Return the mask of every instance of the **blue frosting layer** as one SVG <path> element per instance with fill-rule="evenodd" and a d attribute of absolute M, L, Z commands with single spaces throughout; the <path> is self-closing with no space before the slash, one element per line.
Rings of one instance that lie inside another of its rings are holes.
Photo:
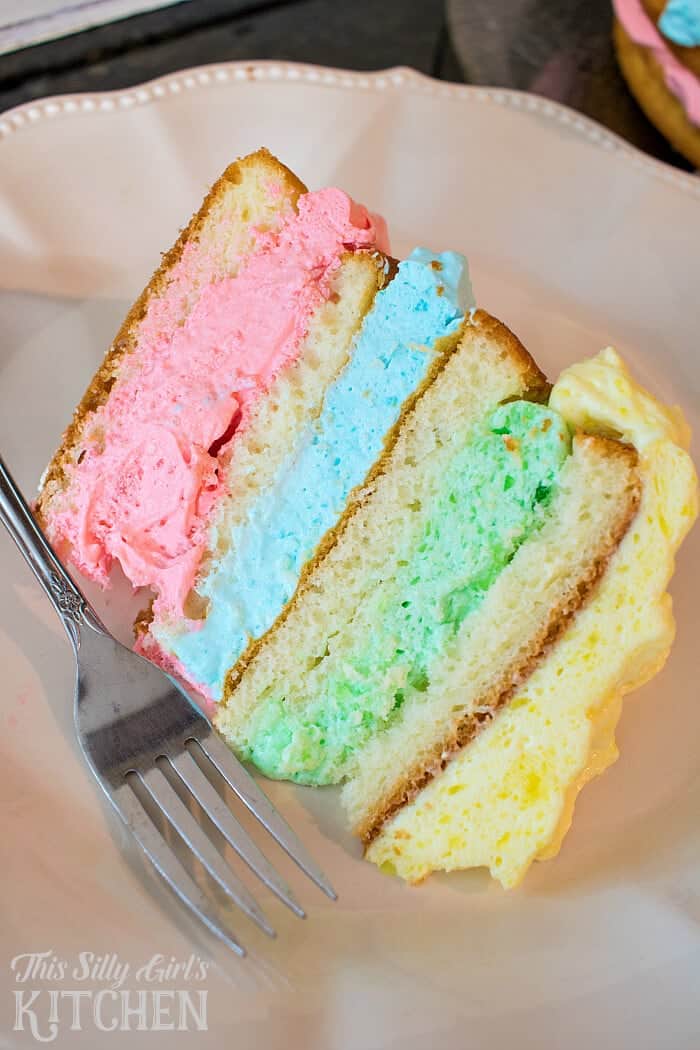
<path fill-rule="evenodd" d="M 359 331 L 348 363 L 328 389 L 320 414 L 301 429 L 273 484 L 259 495 L 243 525 L 235 527 L 226 553 L 197 590 L 210 604 L 201 629 L 173 637 L 154 626 L 155 638 L 179 659 L 193 680 L 207 687 L 215 698 L 221 697 L 225 674 L 250 642 L 270 627 L 296 589 L 300 572 L 326 532 L 336 523 L 353 488 L 362 484 L 382 449 L 385 434 L 398 418 L 402 404 L 422 380 L 436 355 L 435 341 L 457 330 L 465 311 L 474 305 L 465 257 L 451 252 L 435 255 L 418 248 L 399 267 L 394 279 L 377 296 Z"/>
<path fill-rule="evenodd" d="M 661 32 L 669 39 L 681 46 L 691 47 L 700 45 L 700 0 L 669 0 L 658 23 Z"/>

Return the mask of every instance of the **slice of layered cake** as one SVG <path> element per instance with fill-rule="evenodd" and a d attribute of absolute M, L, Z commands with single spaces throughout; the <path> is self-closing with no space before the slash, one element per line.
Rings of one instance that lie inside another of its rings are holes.
<path fill-rule="evenodd" d="M 133 310 L 86 395 L 44 480 L 38 508 L 53 541 L 86 573 L 104 584 L 116 560 L 134 584 L 150 587 L 154 601 L 139 625 L 139 648 L 220 703 L 214 720 L 233 749 L 269 776 L 313 785 L 343 784 L 343 806 L 371 861 L 414 882 L 433 870 L 485 866 L 507 887 L 517 883 L 533 859 L 553 853 L 567 828 L 577 790 L 615 757 L 614 732 L 622 695 L 661 668 L 674 628 L 666 589 L 675 552 L 697 511 L 697 488 L 683 418 L 637 386 L 612 349 L 566 372 L 553 389 L 511 331 L 473 303 L 464 256 L 417 249 L 400 264 L 388 258 L 384 224 L 336 188 L 310 193 L 264 150 L 228 168 Z"/>
<path fill-rule="evenodd" d="M 452 344 L 465 310 L 473 305 L 465 258 L 417 251 L 397 268 L 382 251 L 388 249 L 385 225 L 337 188 L 308 193 L 298 180 L 264 149 L 229 166 L 131 311 L 86 394 L 44 479 L 37 506 L 53 544 L 89 577 L 105 585 L 115 561 L 134 585 L 151 588 L 155 599 L 139 624 L 138 649 L 216 701 L 220 698 L 225 674 L 252 642 L 270 628 L 297 587 L 302 569 L 368 476 L 401 409 Z"/>

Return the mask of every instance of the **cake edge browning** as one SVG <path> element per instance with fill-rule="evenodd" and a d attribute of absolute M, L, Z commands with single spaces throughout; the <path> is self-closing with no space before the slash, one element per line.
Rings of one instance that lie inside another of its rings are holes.
<path fill-rule="evenodd" d="M 533 638 L 527 654 L 519 663 L 502 669 L 498 678 L 474 705 L 476 710 L 455 723 L 449 736 L 436 745 L 429 760 L 424 759 L 404 772 L 396 788 L 372 808 L 353 830 L 361 839 L 366 850 L 396 813 L 415 799 L 423 788 L 444 770 L 453 757 L 472 742 L 480 731 L 493 720 L 546 657 L 549 651 L 591 597 L 637 513 L 641 497 L 641 479 L 637 468 L 639 455 L 634 447 L 611 438 L 578 432 L 574 440 L 584 441 L 602 455 L 625 458 L 633 475 L 633 484 L 628 488 L 626 500 L 592 562 L 588 564 L 584 573 L 573 579 L 561 601 L 551 609 L 548 618 Z"/>
<path fill-rule="evenodd" d="M 532 401 L 545 402 L 550 390 L 550 384 L 529 353 L 514 333 L 502 322 L 484 310 L 476 309 L 467 314 L 457 333 L 439 340 L 436 346 L 438 355 L 422 382 L 404 404 L 398 419 L 386 434 L 382 451 L 365 480 L 351 493 L 340 519 L 325 535 L 313 555 L 303 567 L 295 592 L 271 627 L 261 636 L 252 642 L 227 674 L 220 709 L 225 709 L 234 696 L 236 688 L 258 653 L 282 625 L 303 595 L 304 590 L 315 569 L 331 549 L 335 546 L 349 522 L 366 500 L 368 490 L 385 469 L 405 421 L 451 358 L 463 345 L 464 340 L 470 336 L 488 337 L 498 343 L 501 354 L 512 358 L 521 371 L 526 396 Z"/>
<path fill-rule="evenodd" d="M 271 176 L 281 177 L 287 183 L 296 199 L 308 190 L 301 180 L 266 148 L 262 147 L 256 151 L 232 162 L 212 185 L 198 210 L 178 237 L 175 243 L 163 256 L 160 264 L 143 290 L 130 309 L 77 407 L 70 423 L 62 435 L 61 443 L 51 460 L 41 480 L 34 510 L 40 522 L 45 528 L 50 504 L 56 491 L 64 491 L 68 483 L 67 466 L 89 418 L 98 409 L 106 403 L 115 380 L 115 372 L 122 359 L 135 349 L 138 325 L 144 318 L 150 303 L 166 290 L 169 272 L 178 264 L 188 243 L 197 240 L 211 212 L 227 188 L 240 183 L 242 170 L 246 165 L 261 164 L 268 168 Z"/>

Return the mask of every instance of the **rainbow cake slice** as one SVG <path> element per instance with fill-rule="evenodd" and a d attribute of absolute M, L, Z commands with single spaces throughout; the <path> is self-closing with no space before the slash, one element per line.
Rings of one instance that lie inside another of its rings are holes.
<path fill-rule="evenodd" d="M 303 568 L 368 475 L 406 399 L 412 395 L 451 344 L 466 309 L 473 305 L 465 259 L 453 252 L 437 256 L 418 250 L 397 268 L 380 250 L 387 248 L 385 224 L 336 188 L 310 192 L 264 149 L 229 166 L 130 313 L 87 392 L 43 481 L 37 507 L 52 541 L 84 574 L 105 585 L 116 560 L 133 585 L 151 588 L 155 599 L 139 623 L 138 648 L 214 700 L 220 699 L 225 674 L 252 642 L 270 628 L 295 590 Z"/>
<path fill-rule="evenodd" d="M 666 590 L 676 550 L 697 512 L 697 486 L 684 419 L 638 386 L 612 348 L 566 371 L 552 388 L 515 335 L 473 302 L 465 257 L 418 248 L 400 263 L 389 258 L 385 224 L 337 188 L 311 192 L 265 150 L 229 167 L 135 305 L 90 386 L 43 481 L 37 508 L 53 542 L 85 574 L 106 585 L 116 562 L 135 586 L 148 587 L 153 601 L 136 626 L 140 650 L 218 702 L 214 721 L 233 750 L 269 776 L 312 785 L 342 784 L 342 803 L 370 861 L 413 882 L 436 870 L 485 866 L 507 887 L 517 884 L 533 859 L 553 854 L 568 826 L 578 789 L 613 760 L 621 696 L 661 668 L 672 642 L 673 622 Z"/>

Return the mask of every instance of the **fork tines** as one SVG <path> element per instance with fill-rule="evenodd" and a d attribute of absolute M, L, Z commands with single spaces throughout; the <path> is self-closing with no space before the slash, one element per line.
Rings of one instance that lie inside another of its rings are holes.
<path fill-rule="evenodd" d="M 128 773 L 122 784 L 112 791 L 112 798 L 144 851 L 161 875 L 184 903 L 194 911 L 210 930 L 239 955 L 245 955 L 245 949 L 229 930 L 223 929 L 215 905 L 200 888 L 151 818 L 140 796 L 139 785 L 159 813 L 175 831 L 226 896 L 272 938 L 276 933 L 251 893 L 231 868 L 171 783 L 172 772 L 239 857 L 269 889 L 299 917 L 304 919 L 305 913 L 289 887 L 237 819 L 195 758 L 197 748 L 208 759 L 240 800 L 298 865 L 329 898 L 336 899 L 335 891 L 287 823 L 274 808 L 253 778 L 212 730 L 189 740 L 182 749 L 163 755 L 152 767 Z"/>

